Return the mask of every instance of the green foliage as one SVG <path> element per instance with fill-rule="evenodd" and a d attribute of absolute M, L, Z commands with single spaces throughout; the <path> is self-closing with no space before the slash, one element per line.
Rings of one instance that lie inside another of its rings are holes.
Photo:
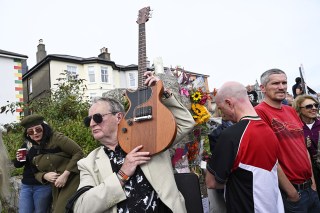
<path fill-rule="evenodd" d="M 78 116 L 76 119 L 72 120 L 66 120 L 62 121 L 56 120 L 49 120 L 47 121 L 50 125 L 52 127 L 56 130 L 63 133 L 64 134 L 79 144 L 86 156 L 89 152 L 90 152 L 97 147 L 98 147 L 99 143 L 96 141 L 94 139 L 89 128 L 86 128 L 83 124 L 83 117 Z"/>
<path fill-rule="evenodd" d="M 65 72 L 58 80 L 57 89 L 49 91 L 45 97 L 33 100 L 28 104 L 23 104 L 24 109 L 44 116 L 47 123 L 54 129 L 64 134 L 78 143 L 86 155 L 98 146 L 98 142 L 95 141 L 91 134 L 90 130 L 83 125 L 83 118 L 87 116 L 89 105 L 90 105 L 88 99 L 84 94 L 85 88 L 83 85 L 83 79 L 77 79 Z M 20 148 L 23 142 L 23 133 L 24 129 L 18 124 L 6 124 L 7 133 L 3 135 L 4 142 L 6 145 L 11 159 L 15 158 L 17 149 Z M 7 108 L 0 107 L 4 114 L 7 110 L 12 111 L 18 105 L 15 103 L 6 105 Z M 12 175 L 22 174 L 22 169 L 15 169 L 12 173 Z M 21 106 L 20 102 L 18 106 Z"/>
<path fill-rule="evenodd" d="M 43 115 L 47 120 L 56 120 L 63 121 L 71 119 L 72 120 L 76 120 L 78 116 L 84 117 L 87 113 L 89 106 L 88 98 L 84 94 L 85 88 L 87 87 L 83 86 L 84 79 L 78 79 L 66 72 L 59 74 L 63 77 L 57 79 L 58 82 L 56 90 L 51 90 L 49 94 L 43 98 L 41 98 L 34 100 L 29 104 L 28 109 L 33 112 Z"/>
<path fill-rule="evenodd" d="M 6 129 L 7 129 L 7 133 L 3 133 L 3 138 L 4 144 L 5 144 L 8 151 L 9 157 L 11 160 L 15 159 L 16 155 L 16 151 L 21 147 L 23 140 L 23 128 L 19 125 L 15 123 L 16 124 L 5 125 Z"/>

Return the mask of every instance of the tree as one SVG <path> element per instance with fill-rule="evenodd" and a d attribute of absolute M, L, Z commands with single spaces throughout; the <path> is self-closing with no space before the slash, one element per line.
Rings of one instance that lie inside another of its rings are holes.
<path fill-rule="evenodd" d="M 83 83 L 85 79 L 77 79 L 76 77 L 72 76 L 66 72 L 61 73 L 61 77 L 57 79 L 58 83 L 56 89 L 51 89 L 45 97 L 35 99 L 28 103 L 18 104 L 23 108 L 25 112 L 30 112 L 39 114 L 45 117 L 46 122 L 54 129 L 66 135 L 78 143 L 86 155 L 95 148 L 97 147 L 97 143 L 93 138 L 90 131 L 83 124 L 83 118 L 87 116 L 89 105 L 89 98 L 85 96 L 85 92 L 86 88 Z M 4 135 L 4 140 L 8 148 L 11 159 L 15 158 L 15 152 L 23 142 L 22 134 L 23 130 L 19 124 L 11 124 L 6 127 L 10 127 L 7 134 Z M 3 112 L 10 111 L 13 113 L 18 103 L 12 103 L 0 108 L 6 108 Z"/>

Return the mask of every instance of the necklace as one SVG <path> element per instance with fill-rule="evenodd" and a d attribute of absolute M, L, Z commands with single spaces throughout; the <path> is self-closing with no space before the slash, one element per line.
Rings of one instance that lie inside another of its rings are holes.
<path fill-rule="evenodd" d="M 239 121 L 243 120 L 244 119 L 252 119 L 256 120 L 259 119 L 259 116 L 244 116 L 242 117 L 241 117 Z"/>

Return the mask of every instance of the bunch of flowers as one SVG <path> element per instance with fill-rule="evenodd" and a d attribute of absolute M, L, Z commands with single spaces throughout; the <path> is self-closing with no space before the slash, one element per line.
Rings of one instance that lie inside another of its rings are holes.
<path fill-rule="evenodd" d="M 205 106 L 207 100 L 211 99 L 210 95 L 206 92 L 203 92 L 201 88 L 197 88 L 199 89 L 192 91 L 190 96 L 192 104 L 191 107 L 194 114 L 193 117 L 195 120 L 197 124 L 202 124 L 208 121 L 211 115 Z"/>
<path fill-rule="evenodd" d="M 199 152 L 199 141 L 196 140 L 192 142 L 185 144 L 187 145 L 188 153 L 188 160 L 190 163 L 195 161 L 197 159 Z"/>
<path fill-rule="evenodd" d="M 193 91 L 191 94 L 191 102 L 194 103 L 198 103 L 202 105 L 206 104 L 207 100 L 211 99 L 210 95 L 206 92 L 202 91 L 201 87 L 200 89 L 199 87 L 198 89 Z"/>

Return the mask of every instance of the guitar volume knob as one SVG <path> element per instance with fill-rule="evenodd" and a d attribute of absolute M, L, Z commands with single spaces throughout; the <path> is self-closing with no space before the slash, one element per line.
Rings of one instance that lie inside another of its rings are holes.
<path fill-rule="evenodd" d="M 127 132 L 127 128 L 122 128 L 122 132 L 125 133 Z"/>
<path fill-rule="evenodd" d="M 130 126 L 132 126 L 133 123 L 132 120 L 127 120 L 127 124 Z"/>

